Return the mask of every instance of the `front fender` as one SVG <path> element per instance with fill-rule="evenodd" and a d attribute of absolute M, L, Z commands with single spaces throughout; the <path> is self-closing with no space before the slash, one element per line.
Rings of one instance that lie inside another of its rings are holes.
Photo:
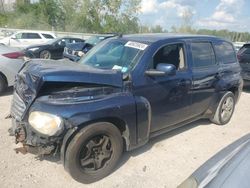
<path fill-rule="evenodd" d="M 135 98 L 131 93 L 127 92 L 123 92 L 121 93 L 115 93 L 100 99 L 94 100 L 85 101 L 73 103 L 67 103 L 66 100 L 64 105 L 61 100 L 60 103 L 41 100 L 38 98 L 32 105 L 29 112 L 36 111 L 40 111 L 49 113 L 57 115 L 63 118 L 67 122 L 65 125 L 65 130 L 71 130 L 71 129 L 76 131 L 88 125 L 93 122 L 106 120 L 113 119 L 118 119 L 125 123 L 126 129 L 128 129 L 126 134 L 129 140 L 128 139 L 129 146 L 126 148 L 132 148 L 136 147 L 137 143 L 137 135 L 136 116 L 137 114 L 136 109 Z"/>

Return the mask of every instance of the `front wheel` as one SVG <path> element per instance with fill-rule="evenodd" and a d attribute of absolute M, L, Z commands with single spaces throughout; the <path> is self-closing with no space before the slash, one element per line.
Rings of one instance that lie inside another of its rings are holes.
<path fill-rule="evenodd" d="M 43 59 L 51 59 L 51 53 L 47 50 L 43 50 L 40 54 L 40 58 Z"/>
<path fill-rule="evenodd" d="M 74 137 L 69 144 L 66 151 L 65 160 L 65 167 L 66 169 L 74 179 L 82 183 L 91 183 L 101 179 L 110 174 L 115 167 L 119 160 L 123 151 L 123 143 L 120 131 L 113 124 L 105 122 L 101 122 L 99 123 L 95 123 L 88 126 L 79 131 Z"/>
<path fill-rule="evenodd" d="M 219 125 L 223 125 L 227 124 L 230 120 L 233 114 L 235 106 L 235 97 L 233 93 L 229 91 L 223 96 L 216 110 L 215 114 L 210 120 L 214 123 Z"/>

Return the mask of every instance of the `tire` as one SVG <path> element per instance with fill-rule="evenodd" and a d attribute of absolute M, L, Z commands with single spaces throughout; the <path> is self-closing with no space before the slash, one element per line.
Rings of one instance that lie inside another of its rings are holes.
<path fill-rule="evenodd" d="M 215 113 L 213 117 L 209 119 L 211 120 L 210 121 L 218 125 L 223 125 L 227 124 L 230 120 L 234 112 L 235 106 L 235 97 L 233 93 L 229 91 L 230 92 L 225 93 L 221 100 L 220 101 Z"/>
<path fill-rule="evenodd" d="M 0 75 L 0 95 L 2 93 L 6 90 L 7 86 L 6 80 L 5 80 L 3 76 Z"/>
<path fill-rule="evenodd" d="M 43 59 L 51 59 L 51 54 L 48 50 L 44 50 L 40 52 L 40 58 Z"/>
<path fill-rule="evenodd" d="M 123 142 L 120 131 L 113 124 L 105 122 L 98 122 L 90 125 L 80 130 L 74 137 L 70 142 L 67 148 L 65 156 L 65 162 L 64 164 L 65 168 L 74 179 L 79 182 L 87 184 L 92 183 L 101 179 L 105 177 L 111 173 L 117 164 L 122 154 L 123 150 Z"/>

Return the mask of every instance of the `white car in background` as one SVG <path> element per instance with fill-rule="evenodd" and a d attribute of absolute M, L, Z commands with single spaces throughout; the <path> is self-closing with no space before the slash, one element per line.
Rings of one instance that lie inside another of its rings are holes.
<path fill-rule="evenodd" d="M 14 84 L 15 80 L 15 76 L 18 72 L 24 63 L 24 58 L 23 60 L 24 55 L 23 50 L 22 52 L 19 48 L 7 47 L 9 46 L 0 45 L 0 95 L 7 87 L 15 85 Z"/>
<path fill-rule="evenodd" d="M 32 45 L 45 43 L 52 39 L 56 38 L 56 37 L 53 33 L 44 31 L 19 31 L 11 35 L 0 40 L 0 44 L 9 45 L 7 46 L 16 47 L 24 47 L 22 48 Z"/>

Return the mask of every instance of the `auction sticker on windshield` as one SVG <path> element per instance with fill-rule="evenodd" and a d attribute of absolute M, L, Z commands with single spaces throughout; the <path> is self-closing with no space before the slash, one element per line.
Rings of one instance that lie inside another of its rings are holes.
<path fill-rule="evenodd" d="M 141 50 L 145 50 L 148 46 L 148 45 L 141 43 L 137 42 L 129 41 L 124 45 L 127 47 L 129 47 Z"/>

